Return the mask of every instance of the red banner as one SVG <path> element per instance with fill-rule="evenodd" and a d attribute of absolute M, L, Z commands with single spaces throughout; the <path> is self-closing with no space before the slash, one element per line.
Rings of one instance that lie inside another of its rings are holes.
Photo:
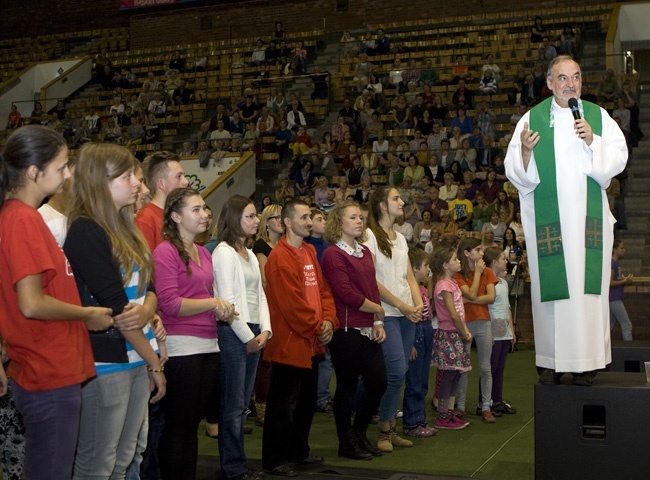
<path fill-rule="evenodd" d="M 197 2 L 202 0 L 120 0 L 120 10 L 126 10 L 144 8 L 154 7 L 177 4 Z"/>

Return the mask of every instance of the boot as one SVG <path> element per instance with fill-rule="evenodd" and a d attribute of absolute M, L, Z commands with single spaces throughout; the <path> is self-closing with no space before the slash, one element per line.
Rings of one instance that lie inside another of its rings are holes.
<path fill-rule="evenodd" d="M 393 446 L 406 447 L 412 447 L 414 443 L 409 440 L 400 437 L 396 432 L 396 420 L 392 420 L 390 424 L 390 441 Z"/>
<path fill-rule="evenodd" d="M 359 441 L 361 447 L 370 453 L 374 456 L 381 456 L 382 452 L 379 448 L 373 446 L 367 437 L 366 428 L 360 429 L 354 428 Z"/>
<path fill-rule="evenodd" d="M 351 429 L 347 432 L 345 440 L 339 444 L 338 453 L 339 456 L 357 460 L 369 460 L 372 458 L 372 454 L 363 448 L 355 431 Z"/>
<path fill-rule="evenodd" d="M 255 424 L 262 427 L 264 426 L 266 403 L 255 403 L 256 413 L 256 419 Z"/>
<path fill-rule="evenodd" d="M 378 424 L 378 439 L 377 448 L 385 453 L 389 453 L 393 451 L 393 446 L 391 440 L 391 426 L 389 422 L 379 421 Z"/>

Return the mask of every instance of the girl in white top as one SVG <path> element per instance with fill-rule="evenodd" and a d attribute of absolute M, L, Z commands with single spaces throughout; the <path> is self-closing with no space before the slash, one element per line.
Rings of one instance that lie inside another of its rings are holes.
<path fill-rule="evenodd" d="M 486 264 L 498 278 L 498 282 L 495 286 L 495 303 L 487 305 L 490 313 L 493 339 L 493 344 L 490 362 L 492 373 L 492 397 L 493 404 L 491 408 L 494 414 L 515 414 L 517 410 L 503 400 L 503 382 L 505 366 L 509 350 L 516 340 L 510 307 L 508 291 L 508 284 L 505 278 L 507 267 L 507 261 L 503 250 L 499 247 L 492 247 L 485 250 L 483 258 Z"/>
<path fill-rule="evenodd" d="M 383 307 L 386 313 L 385 322 L 386 340 L 382 345 L 387 367 L 388 385 L 380 404 L 379 438 L 378 447 L 384 451 L 392 451 L 393 446 L 412 446 L 412 442 L 401 438 L 395 432 L 395 418 L 398 402 L 408 366 L 408 359 L 414 344 L 415 324 L 422 320 L 423 304 L 408 256 L 408 246 L 405 237 L 393 229 L 396 218 L 403 214 L 404 204 L 397 189 L 382 185 L 370 197 L 369 227 L 367 231 L 367 240 L 365 244 L 372 253 L 374 257 L 377 280 Z"/>
<path fill-rule="evenodd" d="M 243 425 L 246 419 L 246 410 L 254 385 L 261 350 L 271 335 L 271 326 L 269 312 L 257 258 L 253 252 L 246 247 L 247 240 L 256 234 L 260 224 L 254 202 L 246 197 L 236 194 L 224 204 L 218 222 L 219 244 L 213 253 L 214 277 L 214 293 L 234 305 L 239 314 L 231 324 L 220 324 L 219 341 L 221 353 L 220 365 L 221 399 L 219 418 L 220 431 L 219 452 L 223 478 L 240 478 L 248 473 L 244 445 Z"/>

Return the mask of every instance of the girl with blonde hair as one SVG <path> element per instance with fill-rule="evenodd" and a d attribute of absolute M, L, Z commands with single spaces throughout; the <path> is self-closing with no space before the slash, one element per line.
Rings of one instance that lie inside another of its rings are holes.
<path fill-rule="evenodd" d="M 140 192 L 140 182 L 134 174 L 135 158 L 126 148 L 111 144 L 87 144 L 82 148 L 76 165 L 72 207 L 69 216 L 69 229 L 64 250 L 70 261 L 83 305 L 100 305 L 112 309 L 114 315 L 123 314 L 124 320 L 105 333 L 91 335 L 91 341 L 98 377 L 85 384 L 82 390 L 82 412 L 73 479 L 123 477 L 134 457 L 138 435 L 145 420 L 152 386 L 158 391 L 150 400 L 153 404 L 165 396 L 166 384 L 163 365 L 157 354 L 154 333 L 149 323 L 156 311 L 157 297 L 149 288 L 153 273 L 153 261 L 146 241 L 134 224 L 133 207 Z"/>

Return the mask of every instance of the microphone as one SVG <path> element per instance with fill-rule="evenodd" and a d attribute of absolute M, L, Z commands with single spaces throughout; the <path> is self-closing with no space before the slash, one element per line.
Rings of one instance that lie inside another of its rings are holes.
<path fill-rule="evenodd" d="M 577 99 L 573 97 L 568 99 L 568 103 L 569 109 L 570 107 L 572 113 L 575 120 L 579 120 L 581 117 Z"/>

